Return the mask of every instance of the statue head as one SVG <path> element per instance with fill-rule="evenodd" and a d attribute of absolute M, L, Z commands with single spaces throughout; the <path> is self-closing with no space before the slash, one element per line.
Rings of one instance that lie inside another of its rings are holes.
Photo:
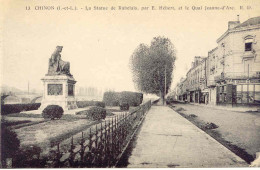
<path fill-rule="evenodd" d="M 61 52 L 63 47 L 64 46 L 57 46 L 56 48 L 57 52 Z"/>

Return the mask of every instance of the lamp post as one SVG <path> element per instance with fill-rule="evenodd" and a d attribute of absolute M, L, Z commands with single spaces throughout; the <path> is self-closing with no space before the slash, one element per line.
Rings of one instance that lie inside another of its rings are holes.
<path fill-rule="evenodd" d="M 164 92 L 164 102 L 166 106 L 165 98 L 166 96 L 166 85 L 167 81 L 166 72 L 166 64 L 165 66 L 165 80 L 164 85 L 165 83 Z"/>

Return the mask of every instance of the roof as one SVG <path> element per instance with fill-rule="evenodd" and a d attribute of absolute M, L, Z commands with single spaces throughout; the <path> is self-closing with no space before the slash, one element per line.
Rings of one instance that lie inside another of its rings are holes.
<path fill-rule="evenodd" d="M 254 17 L 249 19 L 233 28 L 234 29 L 228 29 L 221 37 L 217 39 L 217 43 L 218 43 L 229 34 L 233 32 L 242 30 L 246 29 L 250 29 L 247 27 L 254 26 L 250 28 L 259 28 L 260 24 L 260 16 L 257 17 Z"/>
<path fill-rule="evenodd" d="M 236 28 L 246 27 L 249 26 L 256 25 L 260 24 L 260 16 L 256 17 L 251 18 L 244 22 L 235 27 Z"/>

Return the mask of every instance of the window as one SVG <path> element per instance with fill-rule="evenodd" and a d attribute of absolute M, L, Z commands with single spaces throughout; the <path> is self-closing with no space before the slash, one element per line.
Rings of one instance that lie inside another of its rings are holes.
<path fill-rule="evenodd" d="M 253 43 L 253 36 L 247 35 L 249 36 L 247 36 L 243 39 L 245 39 L 245 51 L 252 51 Z"/>
<path fill-rule="evenodd" d="M 252 51 L 252 42 L 248 42 L 250 43 L 245 43 L 245 51 Z"/>

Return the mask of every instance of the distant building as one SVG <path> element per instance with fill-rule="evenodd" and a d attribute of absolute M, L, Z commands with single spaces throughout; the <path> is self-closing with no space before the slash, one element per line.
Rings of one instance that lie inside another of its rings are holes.
<path fill-rule="evenodd" d="M 188 71 L 186 81 L 181 82 L 178 86 L 179 95 L 183 101 L 186 95 L 189 102 L 212 104 L 213 105 L 259 105 L 260 101 L 260 43 L 259 45 L 260 37 L 260 17 L 254 17 L 256 18 L 251 18 L 241 24 L 240 21 L 232 21 L 228 22 L 228 30 L 217 39 L 217 47 L 208 52 L 207 58 L 195 57 L 195 59 L 190 70 Z M 182 88 L 186 86 L 186 91 Z"/>

